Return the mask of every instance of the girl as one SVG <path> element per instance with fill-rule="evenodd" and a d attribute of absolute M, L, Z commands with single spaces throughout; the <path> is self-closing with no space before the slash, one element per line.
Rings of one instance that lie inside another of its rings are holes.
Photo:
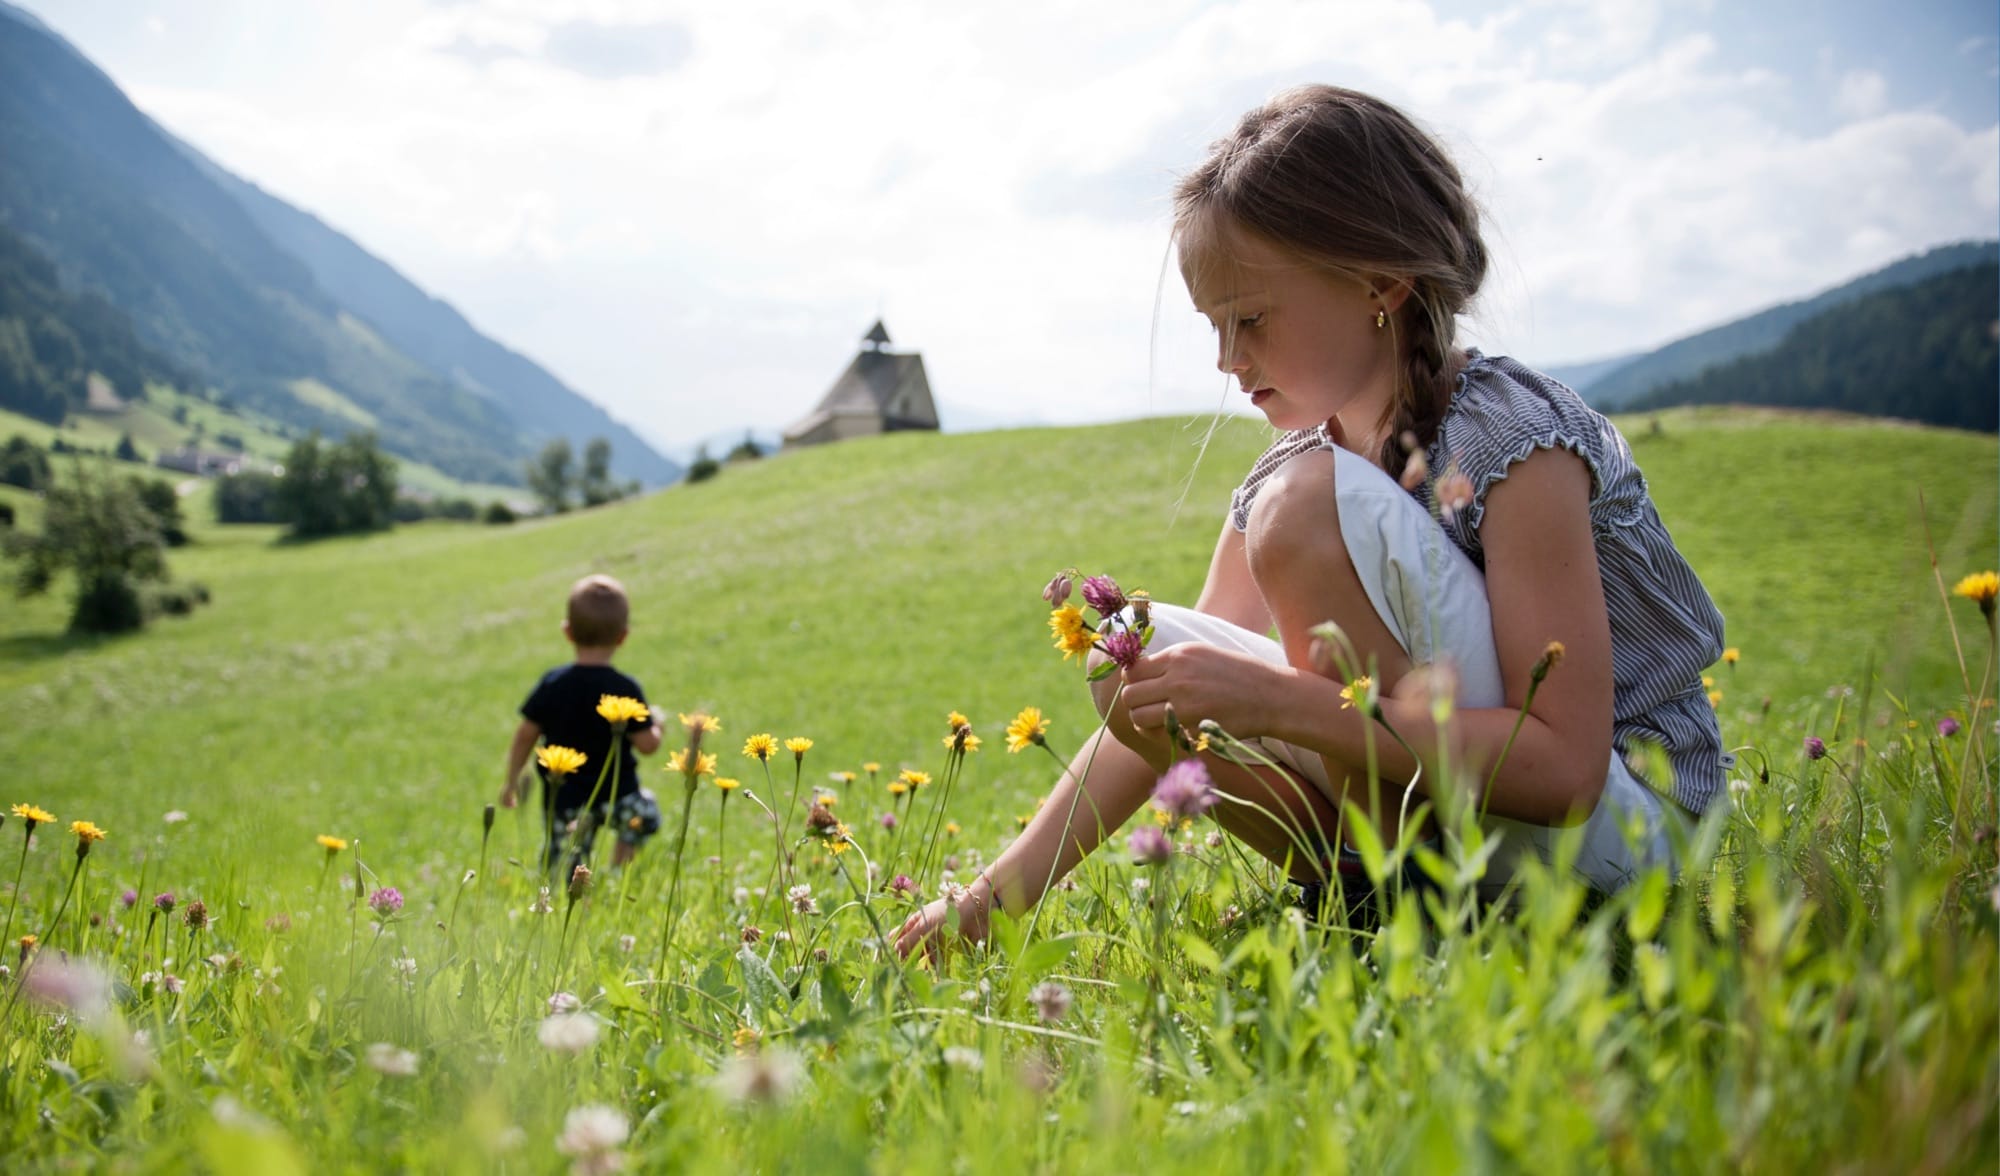
<path fill-rule="evenodd" d="M 1428 760 L 1443 754 L 1488 787 L 1481 798 L 1502 842 L 1486 881 L 1500 884 L 1522 853 L 1548 854 L 1558 826 L 1583 825 L 1577 873 L 1607 893 L 1647 863 L 1672 864 L 1667 826 L 1679 814 L 1698 815 L 1722 791 L 1724 756 L 1700 672 L 1721 654 L 1722 618 L 1664 529 L 1622 436 L 1567 388 L 1513 361 L 1454 346 L 1456 320 L 1479 288 L 1488 263 L 1475 209 L 1452 162 L 1407 116 L 1373 97 L 1324 85 L 1289 90 L 1247 115 L 1176 188 L 1174 242 L 1190 298 L 1219 334 L 1219 366 L 1282 433 L 1237 489 L 1195 609 L 1153 606 L 1154 641 L 1134 666 L 1096 688 L 1106 721 L 1024 833 L 971 886 L 912 915 L 897 938 L 905 954 L 956 921 L 961 936 L 982 940 L 993 903 L 1018 914 L 1142 804 L 1169 758 L 1164 727 L 1169 706 L 1185 728 L 1211 719 L 1279 765 L 1250 770 L 1204 755 L 1225 802 L 1210 810 L 1234 836 L 1312 880 L 1345 865 L 1342 802 L 1369 810 L 1367 714 L 1341 695 L 1346 682 L 1311 652 L 1313 626 L 1332 619 L 1374 671 L 1383 720 Z M 1392 801 L 1418 765 L 1378 729 L 1371 740 Z M 1542 670 L 1559 642 L 1562 664 L 1540 683 L 1512 746 L 1502 755 L 1540 661 Z M 1451 690 L 1457 709 L 1445 725 L 1433 721 L 1432 689 Z M 1642 782 L 1646 746 L 1669 771 Z M 1323 856 L 1300 864 L 1302 842 Z"/>

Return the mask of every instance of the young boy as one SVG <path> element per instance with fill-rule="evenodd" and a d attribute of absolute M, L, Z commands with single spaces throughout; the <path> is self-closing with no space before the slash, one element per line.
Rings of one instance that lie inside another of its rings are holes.
<path fill-rule="evenodd" d="M 634 753 L 652 755 L 663 741 L 657 713 L 618 732 L 597 712 L 600 699 L 607 694 L 646 702 L 640 685 L 609 664 L 628 633 L 629 602 L 621 583 L 606 575 L 592 575 L 578 581 L 571 589 L 562 631 L 575 648 L 575 662 L 546 672 L 521 707 L 522 719 L 508 752 L 506 778 L 498 803 L 512 809 L 519 801 L 521 772 L 539 739 L 584 753 L 582 770 L 554 780 L 538 765 L 543 780 L 544 814 L 548 837 L 543 866 L 551 870 L 558 861 L 572 821 L 590 820 L 584 812 L 616 743 L 617 763 L 597 793 L 596 820 L 588 829 L 581 855 L 586 858 L 597 828 L 609 820 L 617 830 L 614 865 L 629 863 L 639 844 L 658 830 L 661 816 L 653 793 L 640 787 Z"/>

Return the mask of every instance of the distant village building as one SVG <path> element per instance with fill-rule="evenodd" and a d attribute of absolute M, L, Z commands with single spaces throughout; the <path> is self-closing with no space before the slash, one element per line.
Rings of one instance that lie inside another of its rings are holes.
<path fill-rule="evenodd" d="M 245 455 L 202 452 L 192 448 L 185 447 L 170 451 L 162 451 L 155 457 L 155 464 L 160 468 L 204 476 L 231 476 L 242 472 L 251 465 Z"/>
<path fill-rule="evenodd" d="M 784 430 L 784 447 L 789 448 L 902 430 L 939 430 L 939 420 L 920 353 L 895 353 L 885 349 L 890 340 L 884 325 L 879 320 L 864 337 L 865 345 L 811 413 Z"/>

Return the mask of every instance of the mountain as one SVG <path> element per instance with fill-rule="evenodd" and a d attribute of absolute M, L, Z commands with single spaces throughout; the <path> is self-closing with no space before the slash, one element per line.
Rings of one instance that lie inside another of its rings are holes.
<path fill-rule="evenodd" d="M 1929 277 L 2000 260 L 2000 241 L 1948 244 L 1899 261 L 1808 299 L 1786 303 L 1684 338 L 1640 355 L 1550 369 L 1550 373 L 1583 395 L 1593 406 L 1607 410 L 1624 407 L 1656 388 L 1698 375 L 1703 369 L 1775 348 L 1793 327 L 1824 312 L 1882 290 L 1913 284 Z"/>
<path fill-rule="evenodd" d="M 651 485 L 670 483 L 680 476 L 680 467 L 654 451 L 632 431 L 527 358 L 482 335 L 452 306 L 427 294 L 386 263 L 313 216 L 222 170 L 182 141 L 176 144 L 239 202 L 265 234 L 305 263 L 318 284 L 392 346 L 437 372 L 499 404 L 513 420 L 540 440 L 565 435 L 579 451 L 592 437 L 605 436 L 613 445 L 613 473 Z"/>
<path fill-rule="evenodd" d="M 55 425 L 88 404 L 88 381 L 93 372 L 109 382 L 112 391 L 126 400 L 141 397 L 149 383 L 186 387 L 190 377 L 139 341 L 130 318 L 94 294 L 72 294 L 62 290 L 56 266 L 23 238 L 0 225 L 0 406 Z"/>
<path fill-rule="evenodd" d="M 1732 403 L 1827 408 L 1990 432 L 2000 430 L 2000 294 L 2000 264 L 1990 262 L 1934 275 L 1912 284 L 1881 289 L 1823 311 L 1793 326 L 1774 348 L 1704 369 L 1698 375 L 1653 389 L 1625 406 L 1634 411 L 1684 404 Z"/>
<path fill-rule="evenodd" d="M 281 421 L 334 434 L 373 428 L 388 450 L 469 481 L 518 482 L 525 459 L 552 435 L 611 438 L 616 474 L 655 485 L 674 479 L 679 470 L 534 363 L 479 335 L 462 317 L 314 218 L 228 174 L 139 112 L 102 72 L 33 17 L 0 1 L 0 216 L 0 223 L 53 262 L 65 293 L 95 296 L 128 315 L 138 339 L 220 394 Z"/>

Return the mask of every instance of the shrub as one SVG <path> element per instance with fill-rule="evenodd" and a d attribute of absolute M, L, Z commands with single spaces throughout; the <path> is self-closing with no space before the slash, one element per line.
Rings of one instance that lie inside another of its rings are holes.
<path fill-rule="evenodd" d="M 496 500 L 489 503 L 482 514 L 482 518 L 485 523 L 491 525 L 505 525 L 514 523 L 517 519 L 516 513 L 504 502 Z"/>

